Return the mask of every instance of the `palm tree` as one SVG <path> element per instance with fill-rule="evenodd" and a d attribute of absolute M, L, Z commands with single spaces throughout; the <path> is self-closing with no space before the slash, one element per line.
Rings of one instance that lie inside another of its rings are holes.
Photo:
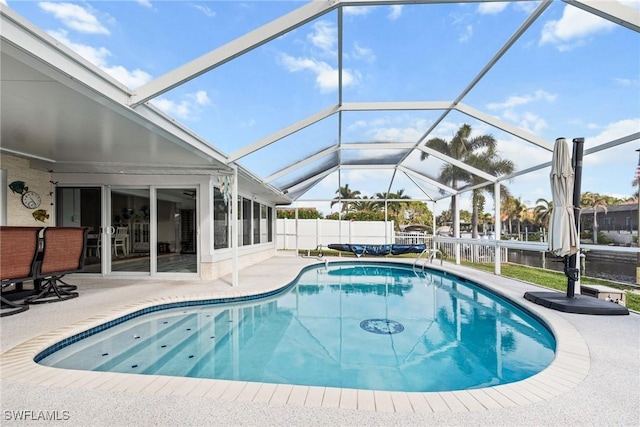
<path fill-rule="evenodd" d="M 582 194 L 580 205 L 581 207 L 592 208 L 593 210 L 593 240 L 594 244 L 597 244 L 597 235 L 598 231 L 597 214 L 598 208 L 602 208 L 605 214 L 608 212 L 606 200 L 599 195 L 591 192 L 587 192 Z"/>
<path fill-rule="evenodd" d="M 352 208 L 355 202 L 342 202 L 342 200 L 347 199 L 360 199 L 360 191 L 356 190 L 354 191 L 349 188 L 349 184 L 345 184 L 343 187 L 339 187 L 336 191 L 337 197 L 332 200 L 330 207 L 332 207 L 338 203 L 342 203 L 342 213 L 348 213 Z"/>
<path fill-rule="evenodd" d="M 543 198 L 539 198 L 536 202 L 536 206 L 534 208 L 534 214 L 536 221 L 544 227 L 548 229 L 550 217 L 553 209 L 553 201 L 550 201 Z"/>
<path fill-rule="evenodd" d="M 513 229 L 512 220 L 517 220 L 517 231 L 518 237 L 520 234 L 521 224 L 526 215 L 527 211 L 526 205 L 522 202 L 521 198 L 516 198 L 511 196 L 507 196 L 502 202 L 501 208 L 502 218 L 508 222 L 509 226 L 509 234 L 513 234 Z"/>
<path fill-rule="evenodd" d="M 521 225 L 523 221 L 526 217 L 527 212 L 527 208 L 526 204 L 522 201 L 520 197 L 514 199 L 514 217 L 517 221 L 517 233 L 520 237 L 521 229 Z"/>
<path fill-rule="evenodd" d="M 377 193 L 375 197 L 379 199 L 392 199 L 404 199 L 411 200 L 411 197 L 405 194 L 404 193 L 404 189 L 400 189 L 395 193 Z M 387 202 L 387 208 L 390 213 L 395 216 L 399 215 L 403 207 L 409 203 L 407 202 L 396 201 Z M 384 202 L 380 202 L 382 207 L 384 207 Z"/>
<path fill-rule="evenodd" d="M 487 234 L 487 225 L 489 225 L 493 224 L 493 215 L 490 213 L 483 213 L 480 217 L 482 221 L 483 229 L 483 233 Z"/>
<path fill-rule="evenodd" d="M 454 159 L 463 161 L 477 168 L 495 175 L 510 173 L 514 170 L 513 162 L 499 158 L 496 151 L 496 139 L 491 135 L 482 135 L 471 138 L 472 129 L 470 125 L 464 123 L 458 130 L 453 138 L 449 142 L 438 137 L 428 140 L 425 145 Z M 460 188 L 460 184 L 480 183 L 485 181 L 465 170 L 448 163 L 440 169 L 438 180 L 456 190 Z M 491 188 L 474 190 L 472 216 L 472 230 L 474 237 L 477 237 L 478 211 L 478 197 L 482 191 L 493 192 L 493 186 L 487 186 Z M 452 198 L 451 207 L 452 214 L 456 210 L 455 198 Z M 422 152 L 421 160 L 428 158 L 429 154 Z"/>
<path fill-rule="evenodd" d="M 372 197 L 371 199 L 366 196 L 362 197 L 361 201 L 354 202 L 353 206 L 355 210 L 360 211 L 367 211 L 374 212 L 379 210 L 379 203 L 375 201 L 374 202 Z"/>
<path fill-rule="evenodd" d="M 510 160 L 501 159 L 496 152 L 495 145 L 489 146 L 484 152 L 477 154 L 473 153 L 469 155 L 466 161 L 469 165 L 492 175 L 498 176 L 512 173 L 514 169 L 514 163 Z M 495 200 L 495 188 L 492 184 L 476 189 L 472 191 L 472 216 L 471 220 L 472 226 L 472 237 L 477 239 L 478 235 L 479 213 L 484 210 L 484 198 L 483 193 L 487 191 Z M 480 184 L 486 181 L 482 178 L 475 175 L 471 175 L 470 185 Z M 500 193 L 501 197 L 505 197 L 509 196 L 509 191 L 505 186 L 501 185 Z M 493 138 L 489 134 L 487 137 Z"/>
<path fill-rule="evenodd" d="M 461 160 L 470 152 L 474 150 L 476 144 L 469 139 L 471 132 L 471 126 L 464 123 L 456 133 L 454 137 L 449 141 L 439 138 L 433 138 L 425 142 L 425 146 L 436 150 L 454 159 Z M 439 181 L 448 185 L 454 189 L 458 189 L 460 183 L 466 183 L 470 181 L 470 173 L 447 162 L 440 170 L 438 178 Z M 452 198 L 451 205 L 451 211 L 452 215 L 456 211 L 455 198 Z M 430 154 L 421 152 L 421 160 L 427 159 Z"/>
<path fill-rule="evenodd" d="M 513 229 L 512 220 L 515 216 L 515 198 L 511 196 L 507 196 L 502 199 L 500 213 L 501 211 L 501 221 L 508 223 L 509 236 L 513 234 Z"/>

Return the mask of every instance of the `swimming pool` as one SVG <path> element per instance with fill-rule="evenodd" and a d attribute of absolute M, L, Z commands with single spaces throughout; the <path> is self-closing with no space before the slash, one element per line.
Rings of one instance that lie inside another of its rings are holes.
<path fill-rule="evenodd" d="M 379 390 L 426 391 L 459 390 L 507 383 L 526 378 L 542 370 L 554 359 L 555 340 L 547 328 L 523 310 L 476 285 L 452 275 L 430 270 L 415 271 L 405 263 L 338 263 L 305 269 L 296 281 L 281 292 L 239 303 L 215 304 L 189 302 L 190 307 L 166 306 L 143 310 L 73 337 L 42 352 L 35 358 L 38 363 L 61 368 L 182 376 Z"/>

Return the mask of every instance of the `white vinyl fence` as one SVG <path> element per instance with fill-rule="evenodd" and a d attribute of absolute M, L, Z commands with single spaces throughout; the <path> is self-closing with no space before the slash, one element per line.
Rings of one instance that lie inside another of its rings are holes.
<path fill-rule="evenodd" d="M 276 232 L 276 238 L 277 248 L 283 250 L 310 250 L 320 247 L 324 248 L 333 243 L 372 244 L 424 244 L 430 249 L 434 247 L 433 236 L 419 232 L 394 232 L 394 221 L 345 221 L 318 219 L 277 219 Z M 459 239 L 460 260 L 475 262 L 495 262 L 496 244 L 495 240 L 477 239 Z M 456 240 L 438 237 L 434 246 L 451 262 L 455 262 Z M 501 257 L 502 262 L 508 259 L 508 248 L 500 245 Z"/>
<path fill-rule="evenodd" d="M 276 230 L 276 237 L 277 249 L 314 249 L 320 246 L 326 248 L 328 244 L 339 243 L 368 244 L 387 244 L 394 243 L 394 221 L 356 221 L 316 219 L 277 219 Z"/>

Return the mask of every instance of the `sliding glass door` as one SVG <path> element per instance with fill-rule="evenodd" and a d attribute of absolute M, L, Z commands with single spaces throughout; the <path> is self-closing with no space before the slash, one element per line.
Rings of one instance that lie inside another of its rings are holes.
<path fill-rule="evenodd" d="M 105 187 L 58 187 L 56 194 L 56 220 L 58 226 L 81 226 L 89 228 L 84 273 L 148 275 L 158 273 L 198 273 L 197 191 L 196 187 L 172 188 L 103 186 Z"/>
<path fill-rule="evenodd" d="M 112 272 L 145 273 L 151 273 L 151 219 L 150 188 L 125 188 L 111 187 L 110 194 L 110 209 L 106 231 L 101 238 L 109 240 L 103 242 L 103 248 L 109 246 L 108 250 L 110 255 Z"/>
<path fill-rule="evenodd" d="M 196 199 L 197 194 L 195 188 L 157 188 L 156 193 L 156 224 L 155 228 L 157 237 L 157 273 L 197 273 L 197 252 L 198 242 L 197 238 Z"/>
<path fill-rule="evenodd" d="M 102 187 L 62 187 L 57 189 L 56 194 L 56 226 L 79 227 L 86 227 L 89 229 L 86 253 L 84 273 L 103 273 L 102 264 L 103 254 L 100 236 L 103 229 L 102 224 Z"/>

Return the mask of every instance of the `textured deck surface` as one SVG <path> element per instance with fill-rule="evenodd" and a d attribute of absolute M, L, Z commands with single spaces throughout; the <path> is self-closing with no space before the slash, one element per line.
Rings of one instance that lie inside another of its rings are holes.
<path fill-rule="evenodd" d="M 442 268 L 484 284 L 535 312 L 550 325 L 558 341 L 557 355 L 550 367 L 529 379 L 511 384 L 476 390 L 432 393 L 409 393 L 315 387 L 64 370 L 37 365 L 31 360 L 38 352 L 68 336 L 135 310 L 160 303 L 223 296 L 246 295 L 278 288 L 293 280 L 303 266 L 318 262 L 314 259 L 281 255 L 240 272 L 240 286 L 232 289 L 229 276 L 212 282 L 94 279 L 75 277 L 81 296 L 73 300 L 31 307 L 29 311 L 2 319 L 0 371 L 2 394 L 3 425 L 23 425 L 19 417 L 37 419 L 56 417 L 68 425 L 431 425 L 637 425 L 640 419 L 640 316 L 634 312 L 628 316 L 592 316 L 558 312 L 532 303 L 523 297 L 524 292 L 542 290 L 528 284 L 446 263 Z"/>

